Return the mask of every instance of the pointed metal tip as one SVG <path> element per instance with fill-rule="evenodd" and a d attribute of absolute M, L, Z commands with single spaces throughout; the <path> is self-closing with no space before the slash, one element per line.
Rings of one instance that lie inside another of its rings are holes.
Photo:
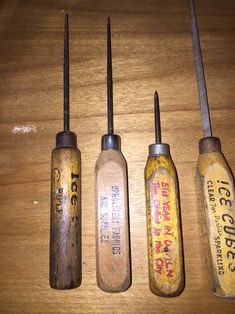
<path fill-rule="evenodd" d="M 66 28 L 68 24 L 68 13 L 65 13 L 64 17 L 65 27 Z"/>
<path fill-rule="evenodd" d="M 110 17 L 107 17 L 107 33 L 108 39 L 108 41 L 110 36 L 111 38 L 111 24 Z"/>
<path fill-rule="evenodd" d="M 159 96 L 157 91 L 155 91 L 154 96 L 154 107 L 155 115 L 159 115 L 160 110 L 159 105 Z"/>
<path fill-rule="evenodd" d="M 64 39 L 65 37 L 67 41 L 68 33 L 68 14 L 67 12 L 64 16 Z"/>
<path fill-rule="evenodd" d="M 155 122 L 155 135 L 156 143 L 159 144 L 161 143 L 161 130 L 160 115 L 159 98 L 158 92 L 156 91 L 155 90 L 154 97 L 154 106 Z"/>
<path fill-rule="evenodd" d="M 157 101 L 159 101 L 159 96 L 157 91 L 155 91 L 154 96 L 155 103 Z"/>

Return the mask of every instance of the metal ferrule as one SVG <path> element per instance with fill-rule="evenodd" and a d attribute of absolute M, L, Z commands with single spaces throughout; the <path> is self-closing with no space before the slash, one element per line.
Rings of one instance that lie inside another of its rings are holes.
<path fill-rule="evenodd" d="M 57 133 L 56 138 L 56 148 L 77 148 L 77 138 L 75 133 L 70 131 L 66 132 L 62 131 L 62 132 Z"/>
<path fill-rule="evenodd" d="M 205 137 L 201 139 L 200 138 L 199 145 L 199 150 L 200 154 L 206 153 L 217 152 L 221 152 L 221 144 L 219 138 L 215 137 Z"/>
<path fill-rule="evenodd" d="M 157 156 L 162 155 L 166 156 L 170 156 L 170 146 L 167 144 L 162 143 L 160 144 L 151 144 L 149 147 L 149 157 Z"/>
<path fill-rule="evenodd" d="M 121 149 L 121 139 L 119 135 L 115 134 L 106 134 L 102 136 L 101 143 L 101 150 L 106 150 L 110 149 L 119 150 Z"/>

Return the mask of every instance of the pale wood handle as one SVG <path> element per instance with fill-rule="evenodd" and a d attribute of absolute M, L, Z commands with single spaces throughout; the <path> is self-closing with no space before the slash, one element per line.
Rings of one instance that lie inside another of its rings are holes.
<path fill-rule="evenodd" d="M 96 253 L 97 275 L 97 285 L 103 290 L 109 292 L 120 292 L 128 289 L 131 284 L 130 257 L 129 237 L 128 204 L 127 177 L 127 169 L 126 162 L 123 156 L 119 151 L 113 150 L 106 150 L 101 152 L 96 165 L 96 206 L 97 210 L 96 215 Z"/>
<path fill-rule="evenodd" d="M 150 288 L 153 293 L 159 296 L 168 297 L 178 296 L 184 290 L 184 276 L 183 253 L 181 234 L 180 209 L 177 174 L 173 163 L 170 157 L 164 156 L 159 156 L 155 157 L 149 157 L 145 170 L 146 203 L 147 211 L 148 248 L 149 274 L 149 278 Z"/>
<path fill-rule="evenodd" d="M 234 181 L 233 176 L 223 156 L 220 152 L 211 152 L 209 153 L 199 154 L 198 167 L 201 179 L 206 220 L 206 228 L 208 237 L 213 283 L 212 292 L 219 296 L 233 298 L 235 297 L 235 211 L 234 188 Z"/>

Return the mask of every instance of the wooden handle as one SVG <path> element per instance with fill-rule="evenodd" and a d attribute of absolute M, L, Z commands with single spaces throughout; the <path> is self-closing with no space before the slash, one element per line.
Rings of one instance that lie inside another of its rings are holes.
<path fill-rule="evenodd" d="M 201 179 L 204 200 L 206 220 L 206 227 L 208 236 L 211 259 L 211 263 L 213 282 L 213 293 L 222 297 L 235 297 L 235 211 L 234 188 L 234 182 L 232 174 L 223 156 L 220 152 L 211 152 L 207 153 L 203 153 L 199 155 L 198 166 L 199 172 Z"/>
<path fill-rule="evenodd" d="M 127 290 L 131 284 L 130 257 L 129 237 L 128 204 L 127 177 L 127 169 L 126 162 L 122 154 L 116 150 L 109 149 L 101 152 L 96 164 L 96 205 L 97 209 L 96 218 L 96 245 L 97 283 L 100 288 L 107 292 L 119 292 Z"/>
<path fill-rule="evenodd" d="M 80 160 L 80 151 L 72 148 L 61 148 L 59 149 L 54 149 L 52 153 L 52 158 L 51 169 L 52 173 L 51 188 L 51 218 L 50 241 L 50 284 L 52 288 L 59 289 L 71 289 L 79 286 L 81 282 L 81 190 L 80 173 L 81 169 Z"/>
<path fill-rule="evenodd" d="M 178 183 L 176 171 L 173 162 L 170 157 L 164 156 L 158 156 L 154 157 L 149 157 L 147 163 L 145 170 L 146 203 L 147 211 L 148 251 L 149 272 L 150 290 L 155 294 L 159 296 L 170 297 L 177 296 L 184 290 L 184 275 L 183 254 L 181 234 L 180 209 L 179 200 Z"/>

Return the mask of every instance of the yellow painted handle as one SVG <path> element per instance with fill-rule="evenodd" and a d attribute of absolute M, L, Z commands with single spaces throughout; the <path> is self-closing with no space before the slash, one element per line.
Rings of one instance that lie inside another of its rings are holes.
<path fill-rule="evenodd" d="M 149 272 L 150 288 L 153 293 L 159 296 L 170 297 L 179 295 L 184 290 L 184 277 L 183 254 L 181 234 L 180 211 L 177 174 L 172 159 L 167 156 L 157 156 L 155 157 L 149 157 L 147 163 L 145 170 L 146 204 L 147 210 L 148 252 Z"/>
<path fill-rule="evenodd" d="M 128 289 L 131 283 L 130 260 L 129 235 L 128 206 L 127 179 L 127 169 L 126 162 L 122 154 L 117 150 L 110 149 L 101 151 L 96 164 L 96 206 L 97 210 L 96 215 L 96 263 L 97 283 L 100 288 L 107 292 L 120 292 Z"/>
<path fill-rule="evenodd" d="M 52 170 L 51 187 L 51 215 L 50 238 L 50 284 L 52 288 L 59 289 L 71 289 L 79 286 L 81 282 L 81 178 L 80 151 L 73 148 L 55 148 L 52 153 L 51 172 Z"/>
<path fill-rule="evenodd" d="M 232 174 L 222 154 L 221 152 L 211 152 L 199 154 L 198 167 L 201 179 L 205 207 L 206 223 L 211 260 L 213 283 L 213 293 L 222 297 L 235 297 L 235 211 L 234 188 L 234 182 Z"/>

